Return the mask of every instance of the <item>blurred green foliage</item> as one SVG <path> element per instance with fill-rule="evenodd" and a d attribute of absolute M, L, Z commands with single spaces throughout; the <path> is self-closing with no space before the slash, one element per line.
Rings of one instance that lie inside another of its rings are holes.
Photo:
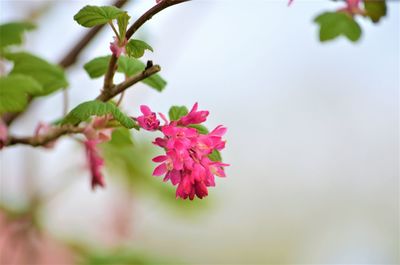
<path fill-rule="evenodd" d="M 360 37 L 362 32 L 361 28 L 354 18 L 345 13 L 339 12 L 326 12 L 315 18 L 315 22 L 320 25 L 319 37 L 321 42 L 328 41 L 336 38 L 342 35 L 346 37 L 351 41 L 356 42 Z"/>
<path fill-rule="evenodd" d="M 21 21 L 22 22 L 13 22 L 7 23 L 0 25 L 0 49 L 2 49 L 7 46 L 15 45 L 19 45 L 22 44 L 23 40 L 23 35 L 26 31 L 30 31 L 34 29 L 35 29 L 35 25 L 29 22 L 25 22 Z"/>
<path fill-rule="evenodd" d="M 386 16 L 387 12 L 387 8 L 386 3 L 384 0 L 364 0 L 364 6 L 366 11 L 366 15 L 375 23 L 379 22 L 382 17 Z"/>

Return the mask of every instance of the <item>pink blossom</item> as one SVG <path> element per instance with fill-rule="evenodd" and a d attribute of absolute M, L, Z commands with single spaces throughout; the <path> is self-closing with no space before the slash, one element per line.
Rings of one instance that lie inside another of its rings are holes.
<path fill-rule="evenodd" d="M 359 8 L 359 3 L 360 5 L 361 0 L 346 0 L 347 5 L 348 9 L 353 10 L 354 10 Z"/>
<path fill-rule="evenodd" d="M 198 103 L 195 103 L 190 112 L 186 115 L 180 118 L 180 119 L 178 122 L 179 125 L 186 126 L 192 124 L 199 124 L 205 121 L 206 121 L 207 117 L 209 114 L 209 112 L 207 111 L 197 111 L 198 105 Z"/>
<path fill-rule="evenodd" d="M 340 12 L 344 12 L 352 16 L 357 15 L 364 15 L 365 13 L 365 12 L 360 6 L 361 0 L 346 0 L 346 6 L 338 10 Z"/>
<path fill-rule="evenodd" d="M 97 144 L 100 142 L 96 140 L 87 140 L 84 142 L 85 146 L 87 159 L 91 173 L 92 178 L 91 179 L 91 183 L 92 189 L 94 189 L 98 186 L 104 187 L 105 186 L 104 179 L 103 174 L 102 176 L 101 170 L 104 164 L 104 161 L 99 154 L 98 150 L 97 149 Z"/>
<path fill-rule="evenodd" d="M 1 150 L 4 146 L 7 140 L 8 136 L 8 128 L 6 124 L 5 124 L 1 118 L 0 119 L 0 148 Z"/>
<path fill-rule="evenodd" d="M 170 181 L 174 186 L 177 185 L 176 196 L 178 198 L 193 200 L 196 195 L 200 199 L 208 195 L 208 187 L 215 187 L 215 176 L 221 177 L 225 177 L 224 167 L 229 166 L 228 164 L 213 161 L 208 157 L 214 150 L 219 151 L 225 148 L 225 142 L 222 138 L 227 129 L 221 125 L 217 127 L 208 134 L 200 134 L 196 129 L 187 127 L 189 125 L 203 123 L 208 115 L 208 111 L 197 111 L 197 102 L 188 114 L 177 121 L 168 122 L 162 113 L 160 115 L 165 121 L 165 125 L 161 126 L 160 130 L 163 134 L 163 137 L 157 137 L 153 143 L 165 150 L 165 154 L 154 157 L 152 161 L 160 164 L 154 169 L 153 176 L 164 176 L 164 181 Z"/>
<path fill-rule="evenodd" d="M 194 138 L 198 136 L 197 130 L 193 128 L 179 127 L 174 124 L 170 125 L 167 125 L 163 126 L 161 130 L 167 138 L 166 147 L 168 149 L 184 150 L 189 149 L 191 145 Z"/>
<path fill-rule="evenodd" d="M 293 2 L 295 0 L 289 0 L 288 2 L 288 6 L 290 6 Z"/>
<path fill-rule="evenodd" d="M 122 53 L 126 54 L 126 46 L 127 42 L 126 38 L 123 42 L 120 42 L 118 38 L 114 36 L 114 41 L 110 43 L 110 49 L 113 55 L 114 55 L 118 58 L 121 54 Z"/>
<path fill-rule="evenodd" d="M 140 108 L 141 111 L 143 115 L 139 116 L 137 119 L 139 126 L 146 130 L 153 131 L 157 130 L 159 128 L 160 122 L 157 118 L 156 115 L 156 113 L 152 112 L 150 108 L 149 107 L 145 105 L 141 105 Z"/>
<path fill-rule="evenodd" d="M 101 170 L 104 164 L 104 161 L 100 155 L 96 145 L 111 140 L 112 128 L 107 128 L 107 125 L 112 116 L 106 115 L 101 117 L 95 117 L 86 127 L 83 132 L 86 138 L 88 138 L 84 142 L 88 164 L 91 172 L 91 185 L 94 190 L 98 186 L 104 187 L 105 185 L 104 178 L 101 172 Z"/>

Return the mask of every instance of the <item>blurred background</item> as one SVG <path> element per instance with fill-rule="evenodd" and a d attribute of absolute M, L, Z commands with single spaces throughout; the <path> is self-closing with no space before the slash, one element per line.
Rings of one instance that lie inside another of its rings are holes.
<path fill-rule="evenodd" d="M 295 263 L 346 264 L 366 263 L 391 264 L 399 262 L 399 74 L 400 70 L 399 37 L 399 2 L 388 2 L 388 16 L 377 25 L 359 18 L 363 31 L 362 40 L 355 44 L 343 39 L 321 44 L 317 37 L 317 27 L 311 20 L 321 12 L 337 9 L 342 4 L 329 1 L 295 1 L 289 9 L 285 0 L 225 1 L 202 0 L 187 3 L 170 8 L 156 16 L 143 27 L 136 37 L 147 41 L 154 49 L 154 53 L 146 53 L 145 57 L 162 66 L 161 75 L 169 82 L 166 90 L 161 94 L 141 84 L 129 91 L 123 103 L 124 111 L 137 116 L 139 104 L 146 104 L 156 111 L 166 113 L 171 105 L 185 105 L 189 107 L 195 102 L 211 112 L 207 124 L 211 128 L 221 123 L 228 127 L 227 146 L 223 153 L 224 161 L 232 165 L 226 169 L 228 178 L 219 179 L 206 199 L 194 201 L 175 200 L 173 189 L 159 178 L 151 177 L 153 166 L 149 158 L 162 152 L 149 144 L 154 134 L 133 131 L 134 147 L 122 151 L 112 145 L 105 145 L 107 187 L 92 192 L 83 148 L 73 139 L 64 136 L 53 150 L 17 146 L 0 151 L 1 179 L 0 251 L 4 264 L 44 263 L 53 264 L 291 264 Z M 1 23 L 28 18 L 36 22 L 38 29 L 26 35 L 25 49 L 56 63 L 85 32 L 71 17 L 86 4 L 104 5 L 109 1 L 0 1 Z M 103 79 L 91 80 L 81 66 L 94 57 L 109 54 L 112 31 L 106 27 L 82 53 L 76 65 L 68 69 L 70 101 L 70 108 L 97 95 Z M 39 121 L 50 122 L 62 115 L 62 95 L 57 93 L 48 98 L 36 100 L 28 113 L 12 124 L 11 131 L 19 135 L 30 135 Z M 155 0 L 131 1 L 125 6 L 133 20 L 153 5 Z M 31 220 L 38 224 L 36 232 L 29 229 Z M 4 217 L 7 212 L 18 216 L 10 221 Z"/>

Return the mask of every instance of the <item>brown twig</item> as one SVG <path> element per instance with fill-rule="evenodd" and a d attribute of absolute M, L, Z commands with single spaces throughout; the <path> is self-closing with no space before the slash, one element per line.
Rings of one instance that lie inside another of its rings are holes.
<path fill-rule="evenodd" d="M 117 69 L 117 60 L 118 60 L 116 56 L 112 55 L 110 61 L 109 60 L 109 65 L 106 73 L 104 77 L 104 81 L 103 90 L 109 90 L 113 85 L 113 81 L 114 75 Z"/>
<path fill-rule="evenodd" d="M 43 146 L 55 140 L 64 135 L 69 134 L 83 133 L 84 128 L 72 126 L 65 126 L 57 127 L 50 131 L 49 133 L 41 135 L 28 137 L 21 137 L 9 136 L 4 146 L 9 146 L 18 144 L 22 144 L 34 146 Z M 123 82 L 117 85 L 111 90 L 107 91 L 104 91 L 95 99 L 105 102 L 111 99 L 117 95 L 122 93 L 128 88 L 133 85 L 154 74 L 161 70 L 160 66 L 154 65 L 139 73 L 134 76 L 128 78 Z"/>
<path fill-rule="evenodd" d="M 103 90 L 102 93 L 95 99 L 106 102 L 111 99 L 133 85 L 154 74 L 160 71 L 161 69 L 159 65 L 154 65 L 149 68 L 145 69 L 145 70 L 138 74 L 128 78 L 124 81 L 108 90 Z"/>
<path fill-rule="evenodd" d="M 7 146 L 19 144 L 22 144 L 34 146 L 43 146 L 59 138 L 60 136 L 68 134 L 82 133 L 84 129 L 85 128 L 70 126 L 61 126 L 63 127 L 58 127 L 54 128 L 48 133 L 46 134 L 29 137 L 22 137 L 10 136 L 7 140 L 6 144 Z"/>

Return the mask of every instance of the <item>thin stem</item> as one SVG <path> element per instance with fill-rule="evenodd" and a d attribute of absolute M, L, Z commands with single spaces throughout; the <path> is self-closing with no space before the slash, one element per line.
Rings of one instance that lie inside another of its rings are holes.
<path fill-rule="evenodd" d="M 121 104 L 125 95 L 125 91 L 123 91 L 120 95 L 120 96 L 116 104 L 118 106 Z M 125 81 L 130 77 L 127 75 L 125 75 Z"/>
<path fill-rule="evenodd" d="M 59 138 L 60 136 L 68 134 L 82 133 L 85 128 L 80 127 L 68 126 L 64 126 L 56 128 L 55 128 L 50 132 L 47 134 L 34 136 L 32 137 L 22 137 L 10 136 L 7 140 L 6 144 L 7 146 L 19 144 L 24 144 L 34 146 L 43 146 Z"/>
<path fill-rule="evenodd" d="M 108 69 L 104 77 L 104 81 L 103 90 L 106 91 L 110 89 L 113 85 L 113 78 L 117 67 L 116 63 L 117 61 L 117 57 L 113 55 L 112 55 L 110 60 L 109 63 Z"/>
<path fill-rule="evenodd" d="M 120 37 L 117 30 L 116 29 L 112 21 L 109 21 L 108 23 L 111 27 L 115 34 L 118 39 L 119 42 Z"/>
<path fill-rule="evenodd" d="M 69 107 L 69 94 L 67 89 L 64 89 L 62 93 L 63 101 L 63 116 L 67 115 Z"/>
<path fill-rule="evenodd" d="M 125 91 L 123 91 L 120 95 L 120 96 L 116 104 L 116 106 L 118 106 L 122 103 L 125 93 Z"/>
<path fill-rule="evenodd" d="M 142 72 L 125 80 L 125 81 L 115 86 L 108 90 L 103 90 L 102 93 L 95 99 L 105 102 L 111 99 L 117 95 L 121 93 L 131 86 L 154 74 L 160 71 L 161 69 L 159 65 L 153 65 Z"/>

